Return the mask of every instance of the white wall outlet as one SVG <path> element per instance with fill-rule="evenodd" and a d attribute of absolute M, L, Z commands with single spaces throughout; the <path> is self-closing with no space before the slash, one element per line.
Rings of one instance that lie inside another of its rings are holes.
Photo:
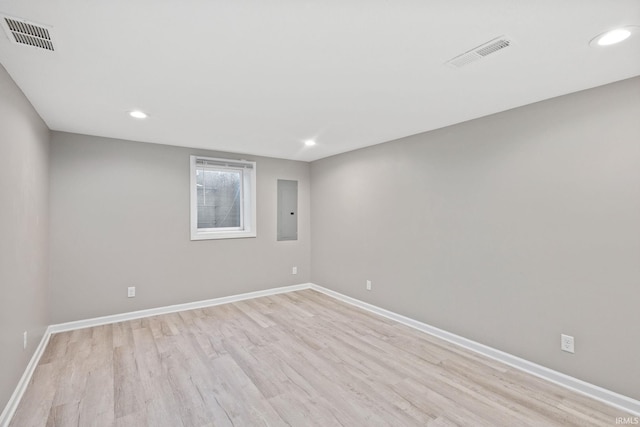
<path fill-rule="evenodd" d="M 297 267 L 293 266 L 295 267 L 292 267 L 292 273 L 290 274 L 295 275 L 297 274 Z"/>
<path fill-rule="evenodd" d="M 27 348 L 28 338 L 28 332 L 26 331 L 24 331 L 23 336 L 23 349 L 25 349 Z"/>
<path fill-rule="evenodd" d="M 366 280 L 366 290 L 371 291 L 372 289 L 372 282 L 370 280 Z"/>
<path fill-rule="evenodd" d="M 569 335 L 561 334 L 561 350 L 567 352 L 571 353 L 575 353 L 574 348 L 574 337 Z"/>
<path fill-rule="evenodd" d="M 135 286 L 131 286 L 133 287 L 128 287 L 128 298 L 131 298 L 136 296 L 136 290 Z"/>

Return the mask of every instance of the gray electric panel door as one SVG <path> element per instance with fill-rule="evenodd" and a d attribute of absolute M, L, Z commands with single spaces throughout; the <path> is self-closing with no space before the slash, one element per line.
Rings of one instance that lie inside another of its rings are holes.
<path fill-rule="evenodd" d="M 298 213 L 297 209 L 298 191 L 298 181 L 288 180 L 277 180 L 277 204 L 278 208 L 277 231 L 277 241 L 297 240 L 297 219 Z"/>

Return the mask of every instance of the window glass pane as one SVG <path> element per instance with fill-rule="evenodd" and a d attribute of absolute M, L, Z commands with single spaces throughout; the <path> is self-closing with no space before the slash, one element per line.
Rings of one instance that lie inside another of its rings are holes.
<path fill-rule="evenodd" d="M 197 198 L 197 206 L 202 206 L 203 204 L 204 191 L 203 187 L 204 181 L 204 174 L 202 169 L 197 169 L 196 172 L 196 176 Z"/>
<path fill-rule="evenodd" d="M 238 228 L 242 227 L 242 213 L 241 209 L 242 203 L 242 179 L 240 171 L 226 170 L 217 170 L 198 168 L 196 180 L 197 184 L 198 222 L 198 228 L 213 228 L 234 227 Z"/>

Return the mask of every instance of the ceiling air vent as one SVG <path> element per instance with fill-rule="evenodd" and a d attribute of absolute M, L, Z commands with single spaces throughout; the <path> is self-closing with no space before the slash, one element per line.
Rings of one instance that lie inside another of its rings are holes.
<path fill-rule="evenodd" d="M 511 46 L 514 43 L 508 38 L 503 36 L 492 40 L 477 47 L 446 62 L 446 64 L 456 68 L 459 68 L 502 50 Z"/>
<path fill-rule="evenodd" d="M 26 21 L 22 19 L 6 16 L 2 16 L 2 25 L 10 40 L 17 44 L 26 45 L 51 51 L 55 51 L 53 43 L 50 27 L 44 26 Z"/>

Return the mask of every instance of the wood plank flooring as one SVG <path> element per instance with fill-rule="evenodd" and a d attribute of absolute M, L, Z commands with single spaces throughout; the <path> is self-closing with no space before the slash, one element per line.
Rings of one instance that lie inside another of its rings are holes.
<path fill-rule="evenodd" d="M 258 426 L 584 426 L 615 425 L 615 419 L 628 414 L 389 320 L 342 303 L 310 289 L 297 292 L 56 334 L 52 337 L 10 426 L 14 427 L 47 426 L 147 426 L 151 427 Z"/>

